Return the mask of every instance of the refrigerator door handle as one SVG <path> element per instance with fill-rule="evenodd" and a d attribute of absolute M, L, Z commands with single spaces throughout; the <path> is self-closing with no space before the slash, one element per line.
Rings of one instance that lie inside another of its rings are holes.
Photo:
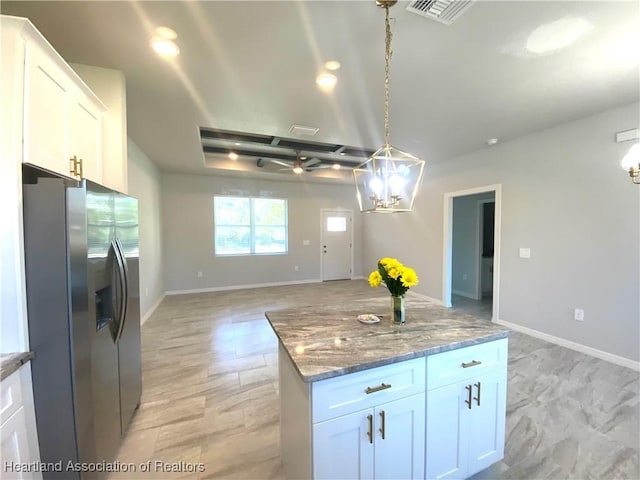
<path fill-rule="evenodd" d="M 117 246 L 117 248 L 120 260 L 119 265 L 121 269 L 121 274 L 123 289 L 121 316 L 116 340 L 120 340 L 121 336 L 122 336 L 127 317 L 127 307 L 129 299 L 128 270 L 128 268 L 126 260 L 120 240 L 116 238 L 113 243 Z"/>
<path fill-rule="evenodd" d="M 116 240 L 112 240 L 111 244 L 118 269 L 118 284 L 120 296 L 120 301 L 119 310 L 117 313 L 117 330 L 114 341 L 118 341 L 122 332 L 125 312 L 125 302 L 126 288 L 122 258 L 120 250 Z"/>

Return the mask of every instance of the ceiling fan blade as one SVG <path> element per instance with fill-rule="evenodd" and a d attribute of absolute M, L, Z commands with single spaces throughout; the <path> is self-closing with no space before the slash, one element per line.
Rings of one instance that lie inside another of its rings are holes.
<path fill-rule="evenodd" d="M 289 169 L 293 168 L 293 165 L 290 163 L 283 161 L 269 158 L 266 160 L 268 160 L 272 163 L 285 167 L 289 168 Z"/>
<path fill-rule="evenodd" d="M 317 164 L 321 162 L 321 160 L 317 158 L 314 157 L 302 162 L 301 166 L 304 168 L 310 167 Z"/>

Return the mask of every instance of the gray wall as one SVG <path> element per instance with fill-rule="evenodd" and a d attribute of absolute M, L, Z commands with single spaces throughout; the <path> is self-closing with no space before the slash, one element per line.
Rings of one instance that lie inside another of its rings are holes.
<path fill-rule="evenodd" d="M 633 360 L 639 361 L 640 323 L 640 252 L 640 189 L 618 165 L 630 145 L 614 143 L 615 132 L 639 127 L 639 103 L 634 103 L 443 162 L 427 164 L 426 176 L 412 213 L 389 216 L 371 215 L 364 218 L 363 234 L 367 240 L 363 258 L 365 268 L 372 267 L 380 256 L 396 256 L 417 270 L 421 282 L 413 291 L 436 298 L 442 299 L 443 255 L 443 201 L 445 193 L 494 184 L 502 184 L 502 207 L 501 266 L 499 312 L 500 319 Z M 573 308 L 585 309 L 584 323 L 573 320 Z M 531 259 L 519 259 L 519 247 L 531 247 Z M 378 232 L 399 231 L 392 242 Z"/>
<path fill-rule="evenodd" d="M 452 293 L 472 298 L 477 298 L 480 252 L 479 247 L 480 220 L 478 202 L 484 199 L 494 199 L 494 192 L 486 193 L 453 198 L 453 212 L 452 253 Z"/>
<path fill-rule="evenodd" d="M 141 320 L 145 321 L 164 296 L 165 289 L 164 280 L 162 252 L 163 247 L 160 208 L 161 204 L 160 175 L 156 166 L 137 146 L 132 140 L 128 138 L 128 166 L 129 194 L 139 200 L 140 270 L 140 288 Z"/>
<path fill-rule="evenodd" d="M 362 239 L 361 232 L 362 217 L 358 214 L 354 187 L 350 185 L 309 184 L 301 182 L 285 182 L 241 177 L 203 176 L 167 173 L 162 175 L 162 199 L 165 281 L 167 292 L 231 288 L 242 286 L 313 281 L 320 281 L 320 261 L 321 209 L 340 208 L 354 210 L 354 276 L 362 276 L 360 256 Z M 215 257 L 213 243 L 213 196 L 217 194 L 244 196 L 268 196 L 288 199 L 289 253 L 282 255 L 266 255 Z M 197 271 L 202 271 L 203 277 L 197 278 Z M 310 245 L 303 245 L 303 240 L 310 240 Z M 294 271 L 294 265 L 299 265 L 299 271 Z"/>

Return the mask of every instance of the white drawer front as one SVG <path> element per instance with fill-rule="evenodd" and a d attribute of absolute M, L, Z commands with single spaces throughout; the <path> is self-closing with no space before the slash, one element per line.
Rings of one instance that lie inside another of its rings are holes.
<path fill-rule="evenodd" d="M 425 391 L 425 362 L 424 357 L 410 360 L 374 368 L 312 383 L 312 422 L 316 423 L 384 403 L 393 400 Z"/>
<path fill-rule="evenodd" d="M 429 390 L 461 381 L 492 371 L 498 368 L 507 368 L 507 356 L 508 338 L 498 340 L 432 355 L 426 357 L 427 375 L 426 373 L 427 390 Z"/>
<path fill-rule="evenodd" d="M 18 370 L 0 382 L 0 424 L 5 422 L 10 417 L 23 405 L 22 395 L 22 391 L 20 375 L 20 371 Z"/>

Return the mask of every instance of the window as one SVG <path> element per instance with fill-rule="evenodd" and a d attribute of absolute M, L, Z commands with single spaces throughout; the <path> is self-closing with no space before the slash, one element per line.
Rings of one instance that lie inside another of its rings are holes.
<path fill-rule="evenodd" d="M 326 220 L 327 220 L 327 224 L 326 229 L 329 232 L 344 232 L 347 230 L 346 225 L 346 217 L 342 216 L 338 217 L 333 217 L 329 216 Z"/>
<path fill-rule="evenodd" d="M 283 199 L 214 196 L 214 243 L 215 255 L 241 255 L 287 253 L 288 249 L 287 214 L 287 201 Z"/>

